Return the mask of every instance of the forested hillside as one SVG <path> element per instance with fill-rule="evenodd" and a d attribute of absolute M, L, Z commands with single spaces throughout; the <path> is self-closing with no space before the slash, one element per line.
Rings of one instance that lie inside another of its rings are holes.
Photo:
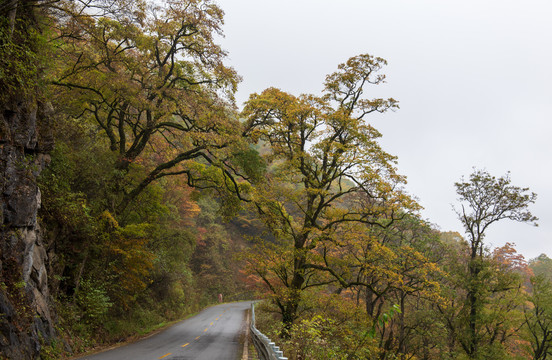
<path fill-rule="evenodd" d="M 217 300 L 266 299 L 258 307 L 258 325 L 282 346 L 289 359 L 547 359 L 552 346 L 552 261 L 544 254 L 528 262 L 510 244 L 492 249 L 484 237 L 489 226 L 504 220 L 535 224 L 538 219 L 529 211 L 537 196 L 528 189 L 512 185 L 508 174 L 498 177 L 478 169 L 455 184 L 459 200 L 455 208 L 466 234 L 443 232 L 419 215 L 420 205 L 405 189 L 406 180 L 397 167 L 397 159 L 378 144 L 381 135 L 369 119 L 399 107 L 397 99 L 370 97 L 384 81 L 386 60 L 365 53 L 345 60 L 321 82 L 322 94 L 291 94 L 275 87 L 251 95 L 241 112 L 233 100 L 241 77 L 227 63 L 227 54 L 216 41 L 223 35 L 223 8 L 210 0 L 162 1 L 55 1 L 5 0 L 0 3 L 0 150 L 2 235 L 0 253 L 0 357 L 10 359 L 59 359 L 135 337 L 195 312 Z"/>

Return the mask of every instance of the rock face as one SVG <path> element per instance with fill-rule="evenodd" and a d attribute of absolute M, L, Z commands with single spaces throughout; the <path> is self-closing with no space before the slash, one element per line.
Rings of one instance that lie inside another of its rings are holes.
<path fill-rule="evenodd" d="M 41 203 L 41 194 L 37 184 L 37 177 L 49 161 L 48 152 L 53 148 L 53 139 L 51 129 L 52 108 L 46 104 L 13 101 L 0 105 L 0 219 L 2 223 L 0 231 L 0 357 L 16 360 L 38 358 L 41 344 L 50 342 L 54 335 L 46 268 L 47 260 L 47 253 L 43 243 L 43 236 L 37 218 L 37 212 Z"/>

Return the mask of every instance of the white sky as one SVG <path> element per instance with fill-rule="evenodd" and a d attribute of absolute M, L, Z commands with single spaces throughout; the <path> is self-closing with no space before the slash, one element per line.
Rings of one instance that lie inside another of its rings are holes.
<path fill-rule="evenodd" d="M 550 188 L 552 140 L 552 0 L 291 0 L 217 0 L 226 14 L 222 45 L 230 54 L 229 62 L 244 78 L 236 98 L 240 105 L 254 92 L 273 86 L 294 94 L 307 93 L 319 94 L 325 75 L 335 71 L 338 65 L 352 56 L 367 53 L 387 59 L 390 64 L 384 69 L 388 84 L 366 90 L 368 97 L 392 97 L 399 100 L 401 109 L 394 113 L 372 116 L 367 120 L 384 134 L 381 142 L 385 150 L 399 158 L 399 172 L 408 177 L 407 190 L 418 198 L 424 209 L 421 215 L 444 230 L 464 232 L 451 207 L 457 200 L 453 183 L 472 172 L 472 167 L 483 168 L 498 177 L 510 171 L 514 185 L 530 187 L 539 196 L 531 211 L 540 218 L 538 227 L 504 221 L 489 229 L 486 240 L 489 245 L 499 246 L 514 241 L 519 252 L 529 259 L 545 253 L 552 257 L 552 192 Z"/>

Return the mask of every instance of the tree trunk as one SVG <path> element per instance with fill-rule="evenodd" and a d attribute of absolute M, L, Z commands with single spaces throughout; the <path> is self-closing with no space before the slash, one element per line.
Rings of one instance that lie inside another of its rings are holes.
<path fill-rule="evenodd" d="M 19 1 L 17 0 L 12 0 L 7 2 L 9 3 L 7 4 L 8 8 L 9 30 L 9 32 L 10 40 L 15 28 L 15 22 L 17 13 L 17 9 Z"/>
<path fill-rule="evenodd" d="M 406 354 L 406 345 L 405 322 L 405 310 L 406 312 L 405 306 L 406 294 L 403 292 L 401 292 L 400 303 L 401 313 L 398 314 L 399 318 L 398 350 L 399 354 L 402 354 L 400 359 L 404 358 L 404 354 Z"/>
<path fill-rule="evenodd" d="M 306 259 L 305 254 L 299 254 L 294 256 L 294 263 L 293 276 L 289 288 L 289 299 L 284 303 L 282 315 L 283 329 L 281 335 L 284 338 L 289 338 L 292 325 L 297 318 L 297 314 L 301 298 L 301 293 L 305 280 L 304 275 Z M 301 249 L 302 247 L 296 248 L 297 249 Z M 297 245 L 300 242 L 296 242 Z"/>
<path fill-rule="evenodd" d="M 477 328 L 476 325 L 479 312 L 478 284 L 478 276 L 481 270 L 477 260 L 477 255 L 472 255 L 469 265 L 469 276 L 468 295 L 467 293 L 469 308 L 469 334 L 467 352 L 470 359 L 476 358 L 478 350 Z"/>
<path fill-rule="evenodd" d="M 368 316 L 372 319 L 374 318 L 375 304 L 376 299 L 374 293 L 371 289 L 367 288 L 366 289 L 365 302 L 366 312 Z"/>

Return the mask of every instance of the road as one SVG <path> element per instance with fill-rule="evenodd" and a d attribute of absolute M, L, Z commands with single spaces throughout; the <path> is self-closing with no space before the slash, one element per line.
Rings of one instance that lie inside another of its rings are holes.
<path fill-rule="evenodd" d="M 241 352 L 239 338 L 240 333 L 244 330 L 245 311 L 251 307 L 251 301 L 223 304 L 208 308 L 193 317 L 183 321 L 159 333 L 135 343 L 81 358 L 81 360 L 154 360 L 158 359 L 169 360 L 237 360 Z"/>

